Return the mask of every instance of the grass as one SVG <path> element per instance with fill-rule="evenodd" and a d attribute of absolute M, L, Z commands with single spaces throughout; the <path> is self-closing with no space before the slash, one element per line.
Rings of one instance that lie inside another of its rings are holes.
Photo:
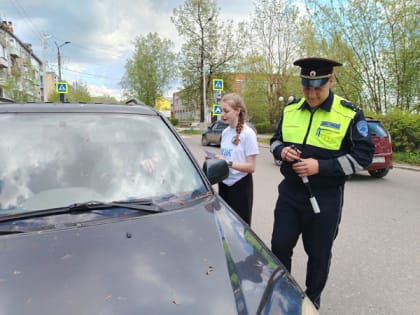
<path fill-rule="evenodd" d="M 394 150 L 393 155 L 393 161 L 396 162 L 405 163 L 409 164 L 416 165 L 420 166 L 420 153 L 419 151 L 415 152 L 395 152 Z"/>
<path fill-rule="evenodd" d="M 202 130 L 198 129 L 194 129 L 190 128 L 192 129 L 185 129 L 179 130 L 177 131 L 181 134 L 194 135 L 200 135 L 202 134 Z"/>

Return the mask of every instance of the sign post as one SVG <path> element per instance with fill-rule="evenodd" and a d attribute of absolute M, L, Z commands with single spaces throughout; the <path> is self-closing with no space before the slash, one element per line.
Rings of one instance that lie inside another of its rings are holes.
<path fill-rule="evenodd" d="M 213 108 L 212 112 L 213 116 L 221 116 L 222 111 L 221 108 L 220 102 L 222 97 L 222 93 L 221 93 L 224 89 L 224 84 L 223 79 L 213 79 L 213 95 L 215 103 L 214 105 L 213 103 Z"/>
<path fill-rule="evenodd" d="M 56 93 L 58 93 L 60 97 L 60 102 L 62 102 L 63 103 L 65 99 L 65 94 L 68 94 L 68 83 L 66 82 L 57 82 L 56 85 Z"/>

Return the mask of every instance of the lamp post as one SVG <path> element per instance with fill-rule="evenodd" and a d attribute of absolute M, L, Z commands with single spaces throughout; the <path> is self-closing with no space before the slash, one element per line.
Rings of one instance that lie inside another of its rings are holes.
<path fill-rule="evenodd" d="M 57 48 L 57 52 L 58 68 L 58 80 L 60 83 L 62 79 L 61 76 L 61 59 L 60 48 L 65 45 L 68 44 L 70 44 L 70 41 L 66 41 L 60 45 L 58 45 L 56 41 L 55 44 Z M 60 102 L 64 103 L 65 98 L 64 95 L 65 94 L 60 94 Z"/>
<path fill-rule="evenodd" d="M 211 22 L 213 17 L 209 17 L 204 25 L 201 25 L 201 64 L 202 76 L 202 80 L 203 108 L 203 129 L 205 130 L 207 126 L 208 121 L 207 116 L 208 118 L 207 107 L 206 83 L 205 62 L 205 48 L 204 27 L 210 22 Z M 200 7 L 199 9 L 199 16 L 200 14 Z"/>

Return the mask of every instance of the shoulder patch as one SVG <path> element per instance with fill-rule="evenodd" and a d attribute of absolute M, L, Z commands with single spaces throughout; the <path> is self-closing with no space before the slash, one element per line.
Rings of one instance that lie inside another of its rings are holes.
<path fill-rule="evenodd" d="M 368 126 L 366 121 L 364 120 L 358 121 L 356 126 L 359 133 L 361 135 L 364 137 L 367 137 L 368 135 Z"/>
<path fill-rule="evenodd" d="M 356 112 L 360 111 L 360 108 L 357 106 L 346 100 L 341 100 L 341 105 L 342 105 L 346 107 L 351 109 Z"/>

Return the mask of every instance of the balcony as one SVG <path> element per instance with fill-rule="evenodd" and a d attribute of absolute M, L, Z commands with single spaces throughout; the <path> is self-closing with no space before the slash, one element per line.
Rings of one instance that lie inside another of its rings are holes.
<path fill-rule="evenodd" d="M 9 66 L 8 60 L 6 58 L 2 57 L 0 57 L 0 68 L 8 68 Z"/>
<path fill-rule="evenodd" d="M 21 55 L 20 51 L 17 47 L 14 47 L 10 48 L 10 55 L 14 57 L 21 57 Z"/>

